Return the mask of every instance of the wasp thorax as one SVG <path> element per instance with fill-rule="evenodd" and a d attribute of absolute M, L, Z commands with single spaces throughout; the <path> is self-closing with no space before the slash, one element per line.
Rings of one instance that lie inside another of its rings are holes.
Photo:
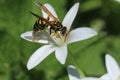
<path fill-rule="evenodd" d="M 62 26 L 61 22 L 57 22 L 59 21 L 55 22 L 55 25 L 58 27 L 62 27 Z"/>

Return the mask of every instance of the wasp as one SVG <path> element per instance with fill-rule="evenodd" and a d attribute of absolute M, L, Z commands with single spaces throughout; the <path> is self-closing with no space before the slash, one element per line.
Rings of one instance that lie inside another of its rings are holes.
<path fill-rule="evenodd" d="M 67 28 L 64 26 L 62 24 L 59 20 L 59 19 L 54 16 L 45 6 L 40 3 L 36 2 L 35 1 L 35 5 L 49 15 L 48 16 L 47 18 L 44 18 L 30 11 L 31 14 L 38 18 L 38 19 L 35 23 L 33 27 L 33 36 L 35 36 L 37 35 L 37 33 L 41 31 L 46 29 L 46 27 L 47 29 L 49 25 L 50 27 L 49 32 L 50 30 L 50 36 L 52 32 L 53 29 L 54 33 L 55 31 L 56 37 L 61 38 L 60 35 L 65 36 L 64 42 L 65 40 L 66 42 L 66 37 L 68 33 L 67 32 Z M 53 21 L 49 21 L 50 16 L 52 19 L 53 17 Z M 34 37 L 33 42 L 35 39 L 35 37 Z"/>

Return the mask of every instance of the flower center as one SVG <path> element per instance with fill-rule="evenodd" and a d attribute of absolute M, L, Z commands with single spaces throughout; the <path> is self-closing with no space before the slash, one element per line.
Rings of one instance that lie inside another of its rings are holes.
<path fill-rule="evenodd" d="M 66 44 L 65 36 L 63 36 L 59 33 L 61 32 L 56 32 L 58 33 L 52 33 L 50 36 L 52 40 L 50 43 L 55 46 L 61 46 L 65 44 Z"/>
<path fill-rule="evenodd" d="M 117 80 L 120 80 L 120 74 L 117 78 Z"/>

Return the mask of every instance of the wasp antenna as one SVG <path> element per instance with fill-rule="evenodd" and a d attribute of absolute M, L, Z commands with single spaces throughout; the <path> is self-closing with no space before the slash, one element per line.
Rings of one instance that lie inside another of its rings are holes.
<path fill-rule="evenodd" d="M 30 11 L 29 11 L 31 14 L 38 18 L 40 18 L 40 16 Z"/>
<path fill-rule="evenodd" d="M 35 2 L 33 3 L 38 7 L 42 9 L 42 5 L 43 6 L 41 3 Z"/>

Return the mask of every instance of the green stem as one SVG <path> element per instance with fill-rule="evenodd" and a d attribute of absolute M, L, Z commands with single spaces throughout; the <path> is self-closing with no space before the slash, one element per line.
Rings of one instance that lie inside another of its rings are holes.
<path fill-rule="evenodd" d="M 86 77 L 82 70 L 80 69 L 79 65 L 72 54 L 69 48 L 68 49 L 70 56 L 71 60 L 69 60 L 73 62 L 72 63 L 76 66 L 79 73 L 80 73 L 80 77 Z"/>

